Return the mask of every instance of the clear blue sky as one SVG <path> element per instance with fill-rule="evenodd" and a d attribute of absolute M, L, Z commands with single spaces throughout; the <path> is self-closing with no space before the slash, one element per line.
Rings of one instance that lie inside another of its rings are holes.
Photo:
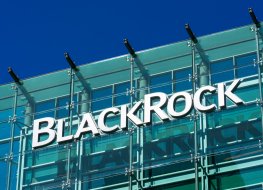
<path fill-rule="evenodd" d="M 128 38 L 135 50 L 142 50 L 183 40 L 188 38 L 184 28 L 184 23 L 189 23 L 195 34 L 199 36 L 237 27 L 250 24 L 251 20 L 248 13 L 248 8 L 252 7 L 259 20 L 263 21 L 263 0 L 226 0 L 180 1 L 171 0 L 163 1 L 151 1 L 135 0 L 129 1 L 119 0 L 107 1 L 109 0 L 83 1 L 57 0 L 35 1 L 37 0 L 17 1 L 1 1 L 0 6 L 0 84 L 11 82 L 12 80 L 7 72 L 7 68 L 11 66 L 18 76 L 22 79 L 67 68 L 69 67 L 64 57 L 64 52 L 68 51 L 77 65 L 84 64 L 128 53 L 123 44 L 123 38 Z"/>

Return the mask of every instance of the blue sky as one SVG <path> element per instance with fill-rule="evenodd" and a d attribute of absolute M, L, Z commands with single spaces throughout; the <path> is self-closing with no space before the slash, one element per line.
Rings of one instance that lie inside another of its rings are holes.
<path fill-rule="evenodd" d="M 120 0 L 108 1 L 96 0 L 98 1 L 80 1 L 60 0 L 52 1 L 48 0 L 44 1 L 37 1 L 30 0 L 26 1 L 1 1 L 0 6 L 0 62 L 0 84 L 7 83 L 13 81 L 6 71 L 10 65 L 21 79 L 24 79 L 46 73 L 68 68 L 68 64 L 65 60 L 64 55 L 65 51 L 69 52 L 73 60 L 79 65 L 121 55 L 128 53 L 123 44 L 123 39 L 127 37 L 135 50 L 141 50 L 176 42 L 187 39 L 188 37 L 184 28 L 184 23 L 189 23 L 196 36 L 200 36 L 249 24 L 252 22 L 248 13 L 248 8 L 252 7 L 259 20 L 263 21 L 263 1 L 259 0 L 233 0 L 209 1 L 205 0 L 201 1 L 175 1 L 170 0 L 162 1 L 142 1 L 137 0 L 129 1 Z"/>

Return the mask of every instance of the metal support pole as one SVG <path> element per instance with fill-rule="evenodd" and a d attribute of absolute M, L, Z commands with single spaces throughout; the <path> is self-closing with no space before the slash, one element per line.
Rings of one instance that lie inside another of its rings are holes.
<path fill-rule="evenodd" d="M 21 177 L 23 176 L 21 172 L 22 171 L 21 167 L 22 169 L 22 159 L 23 155 L 22 154 L 24 153 L 23 148 L 23 141 L 24 143 L 23 137 L 24 139 L 23 135 L 23 131 L 22 130 L 24 129 L 21 129 L 20 132 L 20 136 L 19 143 L 20 141 L 19 148 L 19 152 L 18 165 L 17 174 L 17 178 L 16 189 L 19 190 L 20 188 L 20 180 L 21 182 L 23 181 Z"/>
<path fill-rule="evenodd" d="M 82 113 L 86 113 L 90 111 L 90 93 L 85 91 L 85 89 L 81 94 L 81 103 L 80 112 Z"/>
<path fill-rule="evenodd" d="M 138 181 L 137 179 L 138 185 L 137 183 L 138 188 L 142 188 L 143 186 L 143 176 L 144 170 L 143 172 L 144 164 L 143 152 L 144 138 L 144 131 L 142 127 L 137 127 L 137 145 L 139 145 L 139 149 L 137 151 L 137 160 L 139 165 L 138 170 L 137 177 Z M 147 79 L 146 79 L 142 76 L 139 80 L 138 82 L 139 86 L 139 95 L 138 99 L 140 100 L 143 99 L 145 94 L 146 94 L 147 86 Z M 140 112 L 140 118 L 144 117 L 143 116 L 143 112 Z"/>
<path fill-rule="evenodd" d="M 133 136 L 134 128 L 133 130 L 133 125 L 130 121 L 129 126 L 129 130 L 128 128 L 129 134 L 129 169 L 128 173 L 129 181 L 129 190 L 132 190 L 132 173 L 133 167 L 132 169 L 133 157 Z M 134 97 L 134 86 L 133 82 L 134 78 L 134 58 L 132 57 L 129 58 L 130 62 L 130 93 L 129 91 L 130 97 L 130 107 L 134 106 L 133 105 Z"/>
<path fill-rule="evenodd" d="M 200 126 L 202 130 L 202 135 L 200 135 L 200 142 L 203 143 L 199 145 L 201 146 L 203 151 L 201 152 L 205 155 L 199 160 L 201 161 L 199 166 L 201 167 L 203 172 L 202 179 L 202 189 L 204 190 L 209 189 L 208 178 L 208 170 L 207 166 L 208 164 L 207 151 L 206 153 L 207 145 L 207 132 L 206 134 L 207 126 L 207 114 L 203 113 L 201 113 L 200 116 Z M 199 66 L 199 85 L 200 87 L 204 86 L 209 85 L 209 69 L 208 62 L 204 62 L 204 60 L 203 59 L 201 63 Z M 202 101 L 203 106 L 204 105 L 207 105 L 207 101 L 205 95 Z"/>
<path fill-rule="evenodd" d="M 83 153 L 83 141 L 81 140 L 79 141 L 78 142 L 78 172 L 79 170 L 78 175 L 78 187 L 75 189 L 81 190 L 82 188 L 81 176 L 80 174 L 83 166 L 82 165 L 82 158 L 81 160 Z M 81 102 L 80 112 L 81 114 L 89 112 L 90 108 L 89 104 L 90 96 L 89 92 L 86 92 L 84 89 L 80 96 Z"/>
<path fill-rule="evenodd" d="M 68 110 L 69 108 L 69 123 L 68 121 L 69 134 L 73 133 L 72 132 L 72 127 L 73 113 L 74 103 L 73 99 L 74 91 L 74 74 L 73 69 L 71 69 L 69 75 L 70 73 L 70 100 Z M 65 183 L 66 189 L 70 189 L 71 185 L 70 176 L 70 168 L 71 152 L 71 145 L 68 144 L 67 149 L 68 149 L 67 158 L 67 172 L 66 185 Z"/>
<path fill-rule="evenodd" d="M 29 102 L 25 109 L 25 114 L 24 127 L 20 131 L 20 138 L 19 155 L 18 165 L 17 176 L 17 184 L 16 189 L 18 190 L 22 189 L 24 172 L 24 164 L 26 148 L 26 138 L 27 130 L 28 126 L 32 125 L 32 118 L 33 108 L 31 104 Z"/>
<path fill-rule="evenodd" d="M 259 29 L 261 28 L 256 28 L 258 27 L 254 26 L 255 36 L 256 41 L 257 57 L 258 74 L 259 91 L 260 101 L 259 106 L 260 104 L 261 116 L 261 122 L 262 136 L 262 140 L 263 138 L 263 105 L 262 88 L 262 75 L 261 77 L 262 69 L 262 60 L 260 56 L 259 38 Z"/>
<path fill-rule="evenodd" d="M 197 128 L 197 117 L 195 109 L 193 109 L 193 115 L 194 119 L 193 117 L 194 125 L 194 157 L 195 175 L 195 190 L 199 190 L 199 186 L 198 171 L 198 144 L 197 139 L 198 141 Z M 197 76 L 195 61 L 195 45 L 194 43 L 190 44 L 192 45 L 192 86 L 193 94 L 195 94 L 196 90 L 196 84 Z"/>
<path fill-rule="evenodd" d="M 13 151 L 14 137 L 14 133 L 16 117 L 17 103 L 18 90 L 16 86 L 13 86 L 13 88 L 15 91 L 14 99 L 13 110 L 13 115 L 10 119 L 10 127 L 11 125 L 10 134 L 11 134 L 10 139 L 10 144 L 9 155 L 7 155 L 6 160 L 8 163 L 7 180 L 6 185 L 7 183 L 6 189 L 9 190 L 11 189 L 11 185 L 12 169 Z"/>

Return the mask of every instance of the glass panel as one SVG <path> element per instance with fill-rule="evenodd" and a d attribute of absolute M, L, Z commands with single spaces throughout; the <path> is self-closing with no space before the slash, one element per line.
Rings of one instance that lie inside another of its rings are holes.
<path fill-rule="evenodd" d="M 65 96 L 67 97 L 62 97 L 57 99 L 58 103 L 57 101 L 57 112 L 56 117 L 59 118 L 64 118 L 69 116 L 69 111 L 68 107 L 70 103 L 70 96 Z"/>
<path fill-rule="evenodd" d="M 248 169 L 237 169 L 239 168 L 234 169 L 230 172 L 226 172 L 226 173 L 220 175 L 216 175 L 211 177 L 210 185 L 210 189 L 233 189 L 231 188 L 237 189 L 237 187 L 239 187 L 238 189 L 254 190 L 258 189 L 262 189 L 262 184 L 260 184 L 263 180 L 263 167 L 261 166 L 259 167 L 252 167 Z"/>
<path fill-rule="evenodd" d="M 106 108 L 111 107 L 112 105 L 112 87 L 110 86 L 111 87 L 100 88 L 102 89 L 97 89 L 92 92 L 92 111 L 100 110 Z"/>
<path fill-rule="evenodd" d="M 128 82 L 124 82 L 126 83 L 116 84 L 115 87 L 115 98 L 114 102 L 116 106 L 117 105 L 128 104 L 130 100 L 130 96 L 127 95 L 127 90 L 130 90 L 130 83 Z"/>
<path fill-rule="evenodd" d="M 116 174 L 111 176 L 101 177 L 99 173 L 97 174 L 88 174 L 84 176 L 82 180 L 83 182 L 82 190 L 83 189 L 91 189 L 95 188 L 107 190 L 116 189 L 127 189 L 128 183 L 127 185 L 127 180 L 128 178 L 124 173 L 120 174 Z"/>
<path fill-rule="evenodd" d="M 233 80 L 234 78 L 233 61 L 232 59 L 227 59 L 225 60 L 214 62 L 211 64 L 211 80 L 212 84 L 218 83 L 226 81 Z"/>
<path fill-rule="evenodd" d="M 67 174 L 67 165 L 68 145 L 71 149 L 70 168 L 70 176 L 73 177 L 76 175 L 76 164 L 77 160 L 76 155 L 76 143 L 75 143 L 70 144 L 57 146 L 55 146 L 51 148 L 44 148 L 36 150 L 31 151 L 26 153 L 26 171 L 25 175 L 26 175 L 24 183 L 29 183 L 48 180 L 51 179 L 55 179 L 65 177 Z"/>
<path fill-rule="evenodd" d="M 148 177 L 155 177 L 166 174 L 180 172 L 178 171 L 193 169 L 193 164 L 191 161 L 191 157 L 193 153 L 194 145 L 193 132 L 193 122 L 189 118 L 186 118 L 173 121 L 158 124 L 144 128 L 145 141 L 143 144 L 143 163 L 145 170 L 145 175 Z"/>
<path fill-rule="evenodd" d="M 175 87 L 175 91 L 178 92 L 187 90 L 192 89 L 192 83 L 189 79 L 189 76 L 193 75 L 192 74 L 192 68 L 188 68 L 186 69 L 175 71 L 175 81 L 174 83 Z"/>
<path fill-rule="evenodd" d="M 0 141 L 1 139 L 10 138 L 11 133 L 10 132 L 11 127 L 10 123 L 6 122 L 2 123 L 0 123 L 0 131 L 1 129 L 0 136 Z"/>
<path fill-rule="evenodd" d="M 223 162 L 229 162 L 229 161 L 257 155 L 262 153 L 258 149 L 260 140 L 262 135 L 261 118 L 260 109 L 254 104 L 250 104 L 252 105 L 242 107 L 225 110 L 220 111 L 216 113 L 210 113 L 208 116 L 208 127 L 209 127 L 207 135 L 208 143 L 207 142 L 208 148 L 207 153 L 216 156 L 211 156 L 209 162 L 211 164 L 217 164 Z"/>
<path fill-rule="evenodd" d="M 63 180 L 59 179 L 56 179 L 56 182 L 50 182 L 48 181 L 44 183 L 36 184 L 38 183 L 30 184 L 31 187 L 24 187 L 23 190 L 60 190 L 64 188 L 65 188 L 65 182 L 63 178 Z M 71 183 L 71 188 L 68 187 L 68 190 L 73 190 L 74 188 L 74 183 Z"/>
<path fill-rule="evenodd" d="M 58 98 L 57 112 L 56 116 L 58 117 L 56 118 L 64 118 L 69 117 L 69 108 L 70 100 L 70 96 L 64 96 L 66 97 L 62 97 Z M 73 98 L 73 102 L 74 106 L 73 109 L 73 113 L 77 114 L 76 113 L 77 107 L 77 95 L 74 95 Z"/>
<path fill-rule="evenodd" d="M 10 116 L 11 118 L 13 115 L 13 109 L 7 109 L 9 110 L 0 111 L 0 122 L 4 121 L 8 121 Z"/>
<path fill-rule="evenodd" d="M 20 141 L 19 140 L 15 140 L 13 143 L 13 154 L 14 158 L 13 156 L 13 161 L 17 163 L 18 161 L 19 151 Z"/>
<path fill-rule="evenodd" d="M 55 116 L 54 112 L 55 108 L 54 110 L 55 105 L 55 101 L 56 100 L 52 99 L 47 101 L 37 103 L 35 109 L 36 113 L 35 115 L 35 119 L 39 118 L 48 117 L 53 117 Z"/>
<path fill-rule="evenodd" d="M 19 118 L 24 117 L 25 113 L 25 106 L 19 106 L 21 107 L 17 107 L 16 110 L 16 117 L 21 117 Z"/>
<path fill-rule="evenodd" d="M 151 93 L 156 92 L 163 92 L 167 94 L 171 94 L 172 92 L 172 86 L 171 82 L 172 80 L 171 76 L 171 72 L 167 72 L 169 73 L 166 73 L 158 75 L 152 76 L 150 80 L 150 91 Z"/>
<path fill-rule="evenodd" d="M 254 65 L 254 60 L 255 62 L 257 58 L 255 53 L 252 54 L 246 55 L 245 55 L 237 57 L 236 60 L 237 73 L 237 77 L 240 78 L 257 74 L 257 67 L 258 66 Z"/>
<path fill-rule="evenodd" d="M 0 181 L 1 189 L 6 189 L 6 185 L 7 185 L 6 181 L 7 171 L 8 167 L 7 162 L 3 161 L 5 160 L 0 158 L 0 165 L 2 176 L 0 177 Z"/>
<path fill-rule="evenodd" d="M 243 100 L 243 101 L 248 102 L 257 101 L 255 100 L 259 99 L 259 88 L 258 84 L 254 84 L 256 85 L 251 85 L 243 87 L 238 87 L 236 91 L 235 90 L 235 94 Z M 242 82 L 243 84 L 246 82 Z"/>
<path fill-rule="evenodd" d="M 0 151 L 1 149 L 0 154 L 0 158 L 3 159 L 9 154 L 10 148 L 10 144 L 8 140 L 7 142 L 3 143 L 0 144 Z"/>
<path fill-rule="evenodd" d="M 195 188 L 195 184 L 194 180 L 182 180 L 178 183 L 173 184 L 169 185 L 166 185 L 162 186 L 159 188 L 157 189 L 164 190 L 174 190 L 174 189 L 178 190 L 182 190 L 193 189 Z M 200 190 L 200 187 L 199 188 Z"/>
<path fill-rule="evenodd" d="M 125 178 L 125 170 L 128 166 L 129 161 L 128 150 L 129 152 L 128 145 L 128 135 L 121 133 L 117 133 L 115 134 L 102 136 L 90 139 L 84 140 L 84 153 L 82 159 L 82 163 L 84 163 L 81 170 L 83 178 L 85 182 L 84 187 L 91 187 L 89 188 L 101 187 L 127 181 L 127 175 Z"/>
<path fill-rule="evenodd" d="M 27 171 L 25 173 L 25 180 L 24 182 L 25 184 L 30 183 L 34 183 L 47 180 L 56 178 L 57 176 L 58 170 L 57 172 L 57 167 L 53 165 L 49 165 L 51 166 L 44 166 L 39 168 L 35 168 Z"/>
<path fill-rule="evenodd" d="M 11 179 L 11 184 L 10 189 L 12 190 L 16 190 L 17 175 L 17 166 L 14 161 L 11 168 L 11 177 L 10 181 Z"/>
<path fill-rule="evenodd" d="M 25 126 L 24 122 L 25 118 L 23 117 L 18 117 L 20 118 L 16 118 L 16 120 L 14 130 L 14 136 L 16 137 L 20 136 L 20 134 L 21 130 L 25 127 L 29 127 L 27 126 Z"/>

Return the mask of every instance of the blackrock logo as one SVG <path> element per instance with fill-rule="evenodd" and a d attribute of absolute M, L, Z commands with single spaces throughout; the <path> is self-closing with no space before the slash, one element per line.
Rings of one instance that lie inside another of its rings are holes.
<path fill-rule="evenodd" d="M 152 114 L 156 114 L 161 121 L 178 119 L 186 116 L 194 109 L 200 112 L 209 112 L 226 107 L 226 99 L 231 100 L 235 105 L 244 104 L 244 101 L 237 96 L 234 92 L 239 85 L 241 81 L 240 79 L 236 79 L 231 83 L 227 89 L 225 83 L 219 83 L 217 87 L 211 86 L 205 86 L 198 89 L 195 94 L 190 94 L 187 92 L 178 92 L 173 94 L 169 97 L 166 93 L 158 92 L 145 95 L 143 100 L 137 101 L 133 106 L 129 108 L 128 105 L 123 105 L 119 107 L 113 107 L 105 109 L 100 113 L 96 122 L 92 113 L 87 113 L 83 114 L 82 119 L 75 134 L 64 135 L 64 131 L 65 123 L 64 119 L 56 119 L 49 117 L 34 120 L 33 127 L 33 133 L 32 148 L 37 148 L 49 145 L 51 143 L 55 140 L 60 143 L 76 139 L 80 139 L 83 134 L 88 133 L 92 133 L 92 135 L 98 135 L 110 133 L 113 133 L 119 130 L 127 130 L 129 121 L 133 123 L 137 127 L 151 123 L 152 119 Z M 203 102 L 204 94 L 217 94 L 217 105 L 214 103 L 208 105 Z M 119 117 L 119 124 L 112 126 L 108 126 L 106 123 L 107 118 L 111 116 Z M 179 111 L 176 110 L 177 104 L 183 101 L 184 108 Z M 41 136 L 48 137 L 44 140 L 41 140 Z M 142 113 L 140 117 L 137 116 L 139 111 Z"/>

